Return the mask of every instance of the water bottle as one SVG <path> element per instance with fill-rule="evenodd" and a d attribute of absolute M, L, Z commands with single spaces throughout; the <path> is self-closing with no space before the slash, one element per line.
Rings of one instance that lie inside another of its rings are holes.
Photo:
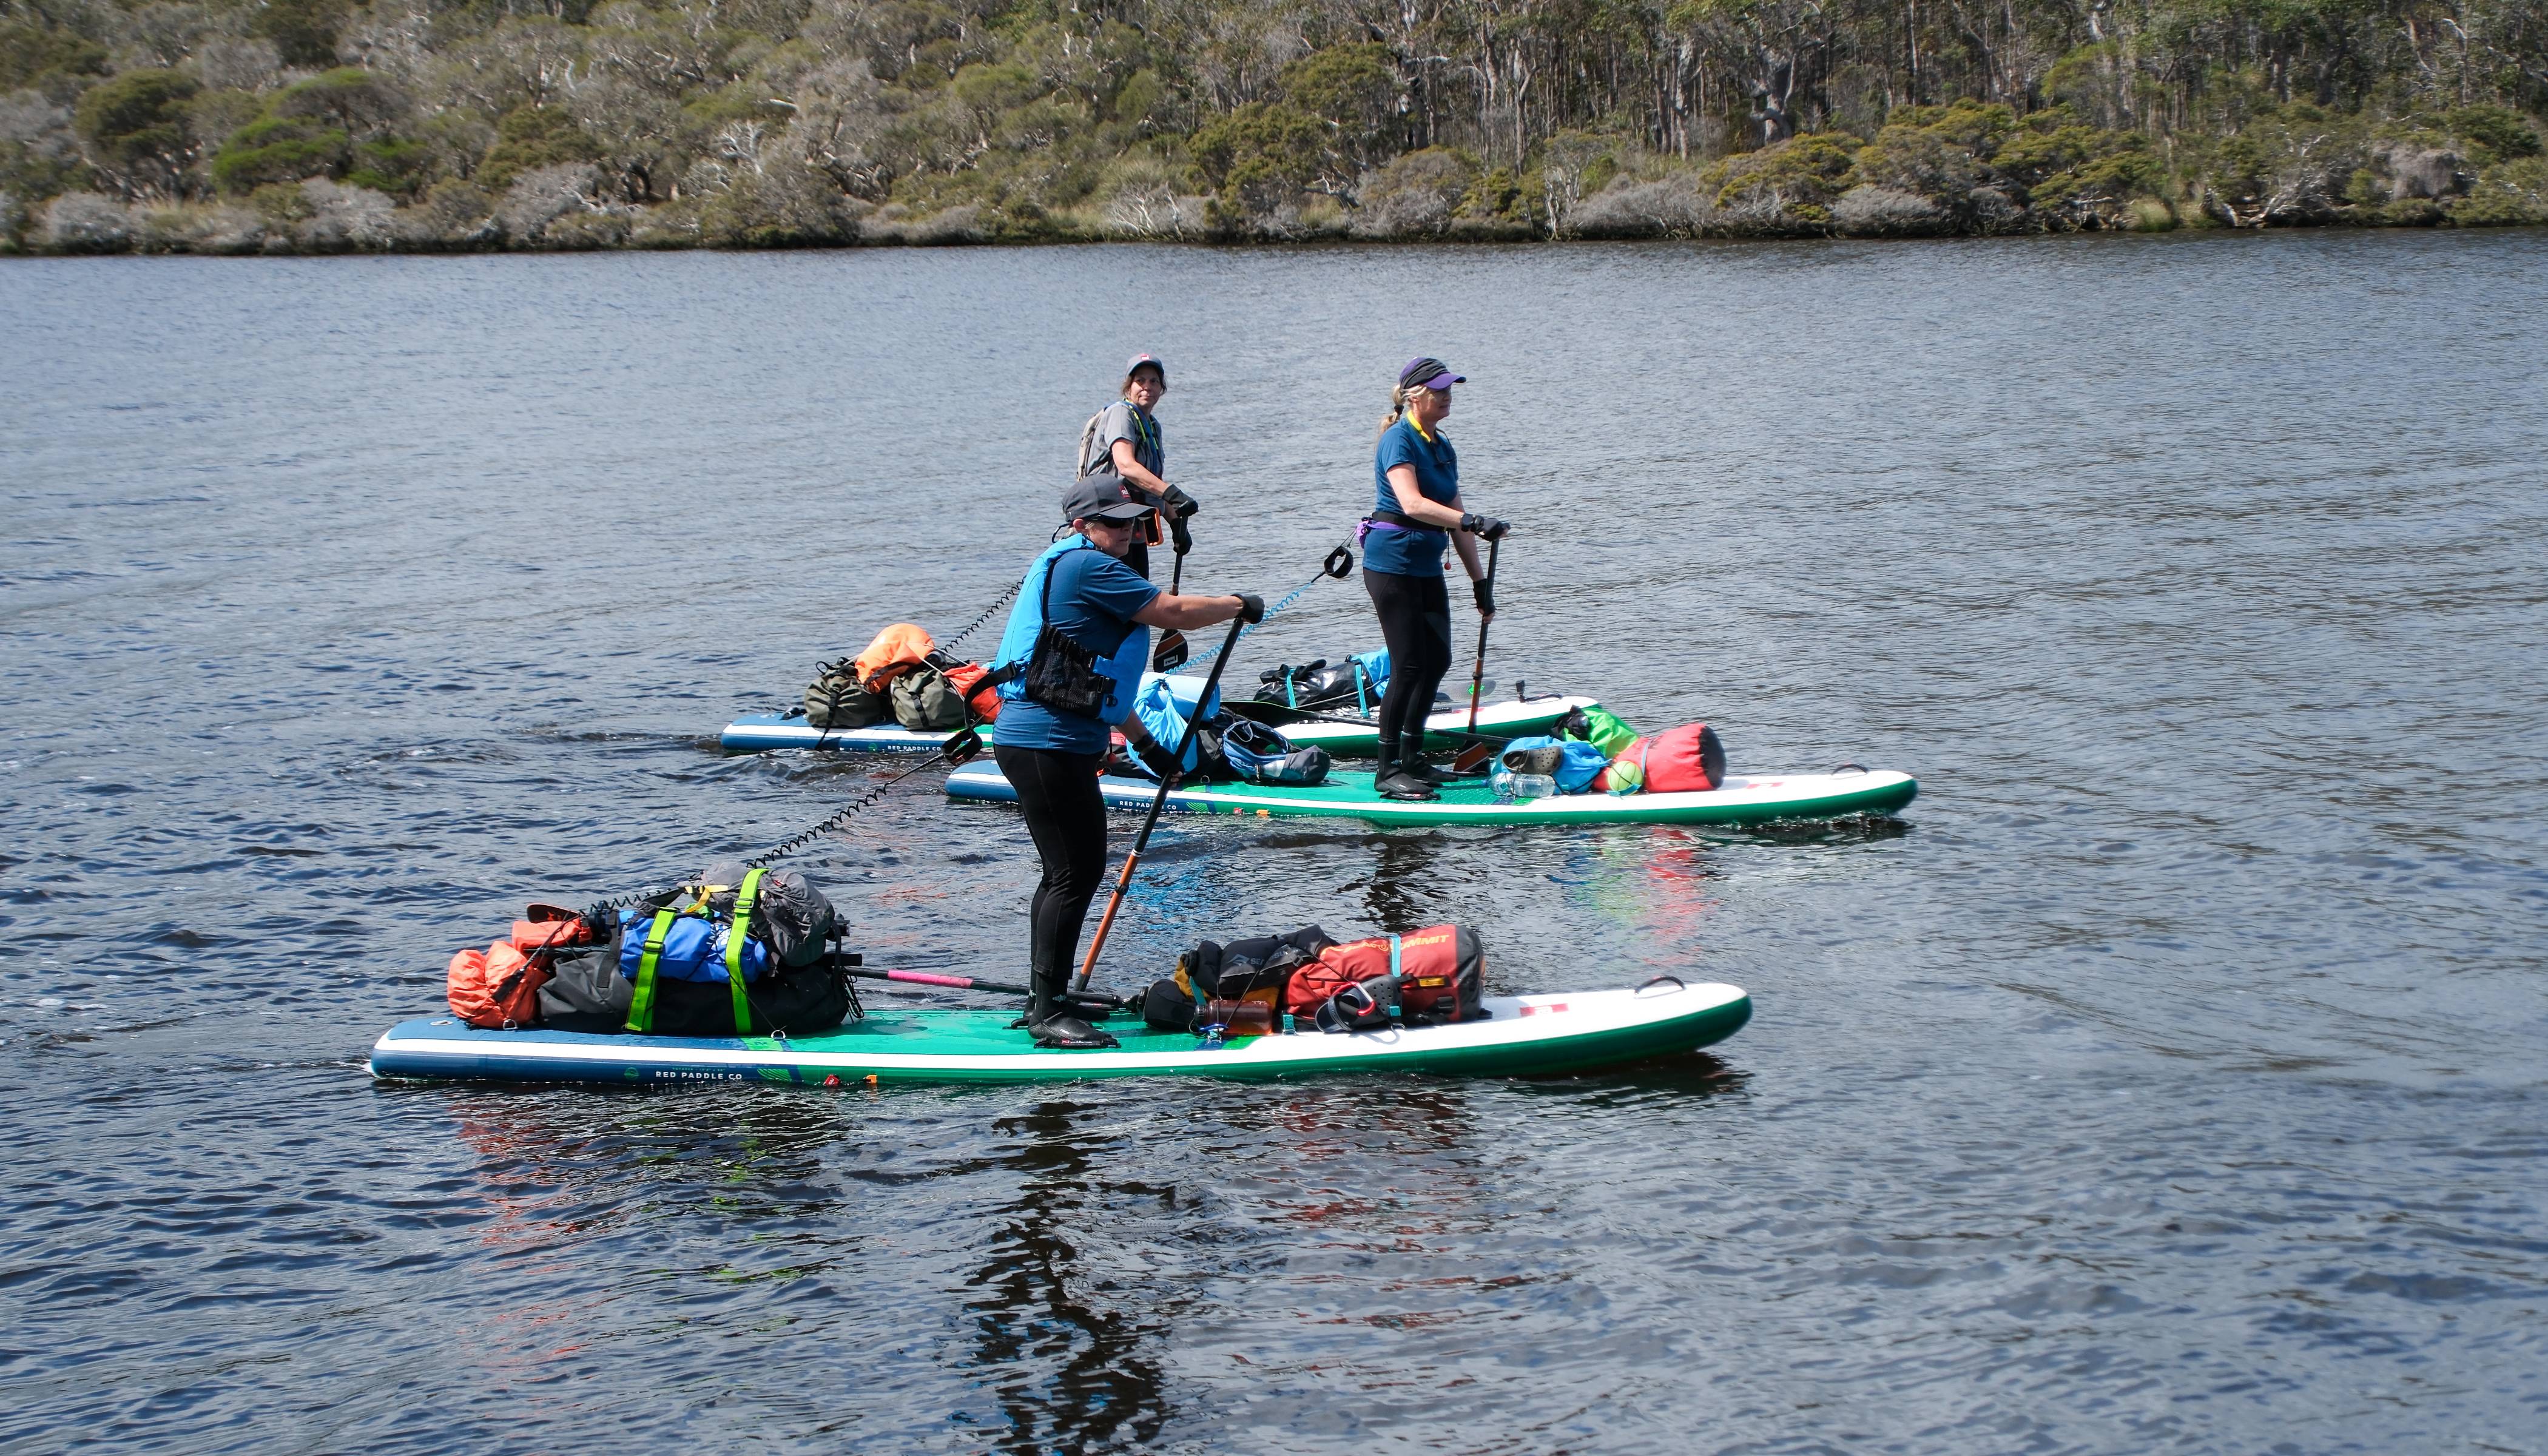
<path fill-rule="evenodd" d="M 1270 1035 L 1276 1030 L 1274 1008 L 1263 1002 L 1215 999 L 1207 1002 L 1198 1017 L 1198 1026 L 1219 1026 L 1227 1039 Z"/>
<path fill-rule="evenodd" d="M 1490 786 L 1500 803 L 1553 796 L 1559 791 L 1552 775 L 1536 774 L 1518 774 L 1500 765 L 1490 774 Z"/>

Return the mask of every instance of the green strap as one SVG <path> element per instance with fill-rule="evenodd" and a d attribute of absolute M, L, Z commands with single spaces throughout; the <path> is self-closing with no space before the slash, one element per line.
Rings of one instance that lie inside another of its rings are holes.
<path fill-rule="evenodd" d="M 643 946 L 630 1011 L 625 1026 L 630 1033 L 650 1034 L 659 958 L 670 929 L 680 916 L 672 908 L 665 908 L 658 912 L 651 925 Z"/>
<path fill-rule="evenodd" d="M 751 1034 L 751 1015 L 745 985 L 742 961 L 759 883 L 767 870 L 755 868 L 748 871 L 738 889 L 733 920 L 728 933 L 725 960 L 737 1038 L 748 1038 Z"/>

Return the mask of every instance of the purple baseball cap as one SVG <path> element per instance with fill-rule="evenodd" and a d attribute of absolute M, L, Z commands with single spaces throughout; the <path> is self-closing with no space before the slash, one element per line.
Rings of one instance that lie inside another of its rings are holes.
<path fill-rule="evenodd" d="M 1128 380 L 1138 368 L 1146 366 L 1157 369 L 1164 384 L 1166 371 L 1163 362 L 1155 355 L 1144 352 L 1134 355 L 1125 367 L 1124 374 Z"/>
<path fill-rule="evenodd" d="M 1455 374 L 1440 360 L 1427 356 L 1410 360 L 1402 370 L 1399 380 L 1401 387 L 1421 387 L 1438 390 L 1447 389 L 1450 385 L 1467 382 L 1465 376 Z"/>

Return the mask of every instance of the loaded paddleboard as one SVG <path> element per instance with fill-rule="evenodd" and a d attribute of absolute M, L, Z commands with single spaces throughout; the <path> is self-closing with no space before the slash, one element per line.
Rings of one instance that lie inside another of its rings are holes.
<path fill-rule="evenodd" d="M 846 752 L 934 752 L 947 741 L 944 732 L 917 732 L 889 724 L 854 729 L 817 730 L 806 721 L 801 710 L 747 715 L 727 725 L 720 736 L 720 748 L 730 753 L 818 748 Z M 1332 755 L 1369 757 L 1377 751 L 1377 728 L 1364 721 L 1283 720 L 1290 715 L 1281 705 L 1228 700 L 1230 711 L 1271 723 L 1298 747 L 1320 746 Z M 1499 738 L 1545 733 L 1574 709 L 1598 705 L 1593 697 L 1543 695 L 1521 700 L 1491 701 L 1480 706 L 1476 732 Z M 1428 731 L 1451 743 L 1464 742 L 1469 723 L 1466 707 L 1443 708 L 1428 718 Z M 1179 676 L 1168 680 L 1189 696 L 1201 690 L 1203 680 Z M 986 744 L 993 738 L 992 725 L 977 730 Z"/>
<path fill-rule="evenodd" d="M 401 1023 L 380 1036 L 369 1064 L 374 1077 L 597 1083 L 754 1081 L 805 1085 L 1039 1081 L 1133 1075 L 1189 1075 L 1265 1078 L 1347 1072 L 1415 1072 L 1446 1075 L 1515 1076 L 1573 1072 L 1688 1051 L 1732 1037 L 1751 1017 L 1748 994 L 1722 983 L 1684 984 L 1667 975 L 1638 988 L 1485 999 L 1487 1019 L 1450 1025 L 1342 1034 L 1286 1033 L 1205 1046 L 1191 1032 L 1152 1032 L 1138 1022 L 1104 1024 L 1123 1044 L 1116 1049 L 1058 1051 L 1037 1048 L 1012 1010 L 880 1010 L 822 1035 L 790 1038 L 701 1039 L 474 1028 L 449 1016 Z"/>
<path fill-rule="evenodd" d="M 1895 812 L 1911 802 L 1918 790 L 1916 778 L 1898 772 L 1850 769 L 1832 773 L 1732 776 L 1719 788 L 1709 791 L 1571 794 L 1501 802 L 1483 779 L 1443 785 L 1438 800 L 1396 800 L 1375 793 L 1370 773 L 1336 772 L 1319 785 L 1203 784 L 1173 789 L 1165 806 L 1182 812 L 1249 817 L 1354 818 L 1389 826 L 1647 823 L 1736 826 Z M 958 800 L 1016 802 L 1016 793 L 994 763 L 978 762 L 951 773 L 946 791 Z M 1153 780 L 1109 774 L 1098 781 L 1107 803 L 1120 808 L 1146 809 L 1158 790 Z"/>

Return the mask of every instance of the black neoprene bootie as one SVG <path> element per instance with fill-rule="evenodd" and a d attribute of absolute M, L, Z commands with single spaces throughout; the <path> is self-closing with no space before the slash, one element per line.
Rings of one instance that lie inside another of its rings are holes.
<path fill-rule="evenodd" d="M 1037 1046 L 1048 1049 L 1101 1049 L 1119 1047 L 1121 1043 L 1114 1037 L 1093 1027 L 1076 1015 L 1058 1014 L 1046 1017 L 1032 1028 Z"/>
<path fill-rule="evenodd" d="M 1415 776 L 1402 768 L 1393 765 L 1387 772 L 1376 775 L 1374 785 L 1376 792 L 1385 797 L 1404 800 L 1431 800 L 1439 796 L 1433 784 Z"/>
<path fill-rule="evenodd" d="M 1457 781 L 1456 775 L 1422 760 L 1409 760 L 1401 764 L 1401 771 L 1405 775 L 1425 783 L 1438 786 Z"/>

